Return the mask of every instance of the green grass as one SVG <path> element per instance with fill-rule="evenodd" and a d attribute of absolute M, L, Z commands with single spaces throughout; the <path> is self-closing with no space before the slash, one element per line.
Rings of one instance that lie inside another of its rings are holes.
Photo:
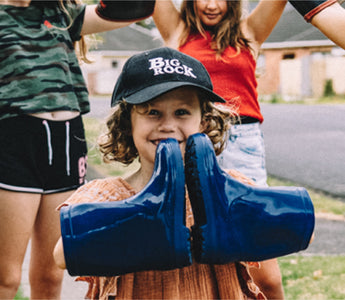
<path fill-rule="evenodd" d="M 282 275 L 285 295 L 287 300 L 320 300 L 345 299 L 345 256 L 297 256 L 292 256 L 282 257 L 278 259 Z"/>
<path fill-rule="evenodd" d="M 23 294 L 22 290 L 20 287 L 14 299 L 15 300 L 29 300 L 29 297 L 24 297 Z"/>

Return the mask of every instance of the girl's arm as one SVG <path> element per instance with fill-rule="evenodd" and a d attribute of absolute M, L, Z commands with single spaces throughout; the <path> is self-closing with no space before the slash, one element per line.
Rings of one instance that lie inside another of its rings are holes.
<path fill-rule="evenodd" d="M 241 24 L 243 33 L 252 43 L 251 44 L 254 50 L 258 50 L 261 45 L 268 37 L 277 23 L 281 16 L 283 12 L 287 2 L 287 0 L 261 0 L 257 6 L 250 14 Z"/>
<path fill-rule="evenodd" d="M 81 35 L 85 35 L 90 34 L 111 30 L 127 26 L 134 22 L 134 20 L 132 21 L 124 22 L 108 21 L 98 16 L 96 12 L 96 6 L 98 5 L 87 5 L 85 13 L 84 21 L 81 33 Z"/>
<path fill-rule="evenodd" d="M 345 27 L 345 9 L 338 3 L 336 3 L 328 7 L 327 7 L 315 15 L 311 20 L 311 24 L 315 26 L 331 40 L 339 46 L 345 49 L 345 35 L 344 31 Z"/>
<path fill-rule="evenodd" d="M 82 28 L 81 35 L 91 34 L 115 29 L 127 26 L 128 25 L 141 19 L 149 17 L 153 13 L 155 1 L 149 0 L 141 0 L 133 2 L 129 1 L 124 4 L 123 1 L 119 2 L 111 0 L 100 0 L 99 5 L 89 5 L 86 7 L 83 26 Z"/>
<path fill-rule="evenodd" d="M 260 261 L 260 268 L 249 268 L 249 272 L 254 282 L 260 289 L 268 299 L 284 300 L 284 293 L 281 274 L 278 263 L 277 259 L 269 259 L 271 260 Z"/>
<path fill-rule="evenodd" d="M 175 6 L 172 0 L 156 0 L 155 9 L 154 8 L 153 18 L 157 28 L 159 31 L 164 41 L 166 46 L 171 47 L 177 49 L 179 45 L 179 38 L 184 28 L 184 24 L 181 18 L 179 10 Z"/>

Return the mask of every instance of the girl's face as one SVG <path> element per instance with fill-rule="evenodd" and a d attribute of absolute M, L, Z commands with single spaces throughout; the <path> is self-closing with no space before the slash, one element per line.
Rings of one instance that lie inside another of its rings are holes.
<path fill-rule="evenodd" d="M 195 0 L 195 12 L 198 16 L 203 24 L 204 25 L 208 27 L 211 27 L 217 25 L 224 17 L 228 10 L 227 1 L 228 0 Z"/>
<path fill-rule="evenodd" d="M 169 138 L 174 138 L 179 142 L 182 154 L 184 154 L 187 138 L 192 134 L 203 131 L 202 117 L 199 99 L 196 88 L 182 87 L 164 94 L 149 102 L 149 106 L 139 105 L 131 110 L 131 116 L 132 134 L 135 145 L 138 151 L 142 167 L 148 164 L 153 168 L 155 157 L 156 147 L 161 140 Z"/>

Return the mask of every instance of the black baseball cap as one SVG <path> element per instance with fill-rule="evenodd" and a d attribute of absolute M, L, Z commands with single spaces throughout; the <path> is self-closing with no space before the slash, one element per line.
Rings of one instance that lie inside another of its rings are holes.
<path fill-rule="evenodd" d="M 139 104 L 144 103 L 169 91 L 184 86 L 193 86 L 198 88 L 205 92 L 208 96 L 210 101 L 215 102 L 220 102 L 225 103 L 224 99 L 213 92 L 213 86 L 209 74 L 201 62 L 181 52 L 168 47 L 162 47 L 140 53 L 129 58 L 125 64 L 115 86 L 112 97 L 111 105 L 112 107 L 123 100 L 132 104 Z"/>

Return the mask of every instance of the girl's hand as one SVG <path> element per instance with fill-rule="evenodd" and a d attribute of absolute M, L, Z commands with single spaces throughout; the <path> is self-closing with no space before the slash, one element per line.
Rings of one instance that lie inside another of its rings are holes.
<path fill-rule="evenodd" d="M 26 7 L 30 5 L 31 0 L 0 0 L 0 5 L 10 5 L 22 7 Z"/>
<path fill-rule="evenodd" d="M 62 269 L 66 269 L 66 265 L 63 248 L 62 238 L 60 238 L 57 243 L 54 249 L 53 254 L 55 262 L 58 267 Z"/>

